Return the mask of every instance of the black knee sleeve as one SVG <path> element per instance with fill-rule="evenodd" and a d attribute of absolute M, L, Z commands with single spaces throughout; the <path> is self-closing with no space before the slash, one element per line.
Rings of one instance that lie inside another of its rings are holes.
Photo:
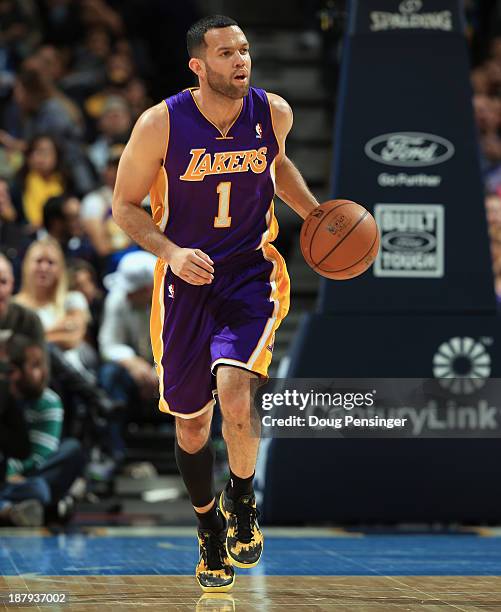
<path fill-rule="evenodd" d="M 215 495 L 214 478 L 214 462 L 215 456 L 211 439 L 209 439 L 205 446 L 196 453 L 191 454 L 183 450 L 179 445 L 177 439 L 175 443 L 175 456 L 177 464 L 189 494 L 192 504 L 197 507 L 201 507 L 205 506 L 211 502 Z"/>

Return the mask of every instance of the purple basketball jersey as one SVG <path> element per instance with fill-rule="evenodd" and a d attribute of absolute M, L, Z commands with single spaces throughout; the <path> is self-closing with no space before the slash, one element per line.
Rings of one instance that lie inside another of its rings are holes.
<path fill-rule="evenodd" d="M 183 91 L 165 101 L 169 111 L 170 131 L 164 165 L 151 192 L 154 218 L 167 237 L 181 247 L 198 248 L 207 253 L 216 263 L 226 261 L 234 255 L 258 249 L 275 238 L 278 228 L 273 214 L 274 178 L 274 161 L 279 149 L 273 129 L 269 102 L 265 90 L 250 88 L 248 95 L 243 98 L 241 111 L 225 135 L 203 114 L 195 101 L 192 89 Z"/>
<path fill-rule="evenodd" d="M 244 368 L 260 376 L 266 376 L 272 357 L 274 335 L 289 308 L 289 280 L 284 260 L 270 242 L 277 236 L 278 228 L 273 211 L 274 181 L 274 161 L 279 149 L 273 129 L 269 102 L 264 90 L 252 88 L 243 100 L 240 113 L 225 135 L 201 113 L 191 90 L 186 90 L 166 100 L 170 121 L 170 128 L 165 161 L 150 192 L 154 220 L 168 238 L 181 247 L 199 248 L 210 256 L 215 263 L 214 281 L 208 285 L 193 285 L 176 276 L 164 260 L 158 259 L 152 304 L 151 327 L 152 346 L 160 384 L 160 410 L 185 418 L 192 418 L 210 409 L 214 405 L 215 369 L 222 365 Z"/>

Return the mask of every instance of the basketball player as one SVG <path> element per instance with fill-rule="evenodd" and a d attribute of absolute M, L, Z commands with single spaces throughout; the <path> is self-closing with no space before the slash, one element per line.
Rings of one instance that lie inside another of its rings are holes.
<path fill-rule="evenodd" d="M 278 96 L 250 86 L 251 61 L 247 39 L 235 21 L 225 16 L 210 16 L 195 23 L 186 34 L 190 68 L 198 78 L 200 86 L 180 92 L 146 111 L 138 120 L 120 161 L 113 202 L 114 219 L 138 244 L 158 256 L 151 320 L 152 345 L 160 384 L 160 410 L 176 416 L 176 459 L 199 521 L 198 533 L 200 557 L 195 574 L 203 591 L 228 591 L 234 583 L 234 565 L 248 569 L 258 563 L 264 546 L 252 484 L 259 441 L 250 426 L 250 379 L 267 376 L 276 330 L 289 308 L 289 280 L 284 260 L 272 245 L 278 229 L 273 209 L 274 191 L 303 218 L 318 204 L 297 170 L 285 154 L 285 139 L 292 126 L 292 112 L 287 102 Z M 214 453 L 209 439 L 215 392 L 219 398 L 231 477 L 217 504 L 213 481 Z M 140 204 L 150 190 L 153 219 L 142 209 Z"/>

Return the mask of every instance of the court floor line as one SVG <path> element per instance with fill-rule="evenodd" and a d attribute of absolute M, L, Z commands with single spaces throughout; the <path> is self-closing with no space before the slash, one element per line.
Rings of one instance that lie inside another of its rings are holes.
<path fill-rule="evenodd" d="M 406 585 L 401 581 L 397 579 L 393 576 L 387 576 L 383 573 L 359 561 L 356 561 L 336 551 L 328 550 L 327 554 L 337 557 L 345 561 L 349 561 L 356 565 L 358 565 L 367 571 L 373 572 L 376 575 L 387 578 L 398 584 L 402 584 L 408 588 L 410 588 L 418 594 L 424 595 L 430 598 L 434 598 L 435 596 L 431 594 L 421 590 L 417 589 L 411 585 Z M 439 603 L 459 610 L 462 612 L 466 611 L 464 608 L 460 608 L 453 604 L 449 604 L 447 601 L 440 600 Z"/>
<path fill-rule="evenodd" d="M 434 598 L 435 595 L 426 592 L 414 586 L 405 584 L 405 582 L 393 576 L 387 576 L 392 581 L 402 585 L 408 588 L 412 588 L 415 592 L 421 594 L 426 595 L 426 597 Z M 448 606 L 454 608 L 463 612 L 468 612 L 467 608 L 463 608 L 445 601 L 441 600 L 440 603 L 443 603 Z"/>

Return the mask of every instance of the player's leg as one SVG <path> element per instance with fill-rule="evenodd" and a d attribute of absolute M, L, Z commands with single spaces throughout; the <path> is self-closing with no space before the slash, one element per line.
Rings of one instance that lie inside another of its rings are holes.
<path fill-rule="evenodd" d="M 218 531 L 223 528 L 223 519 L 216 513 L 210 510 L 214 507 L 215 493 L 213 471 L 215 457 L 210 432 L 213 408 L 198 417 L 188 419 L 176 417 L 176 431 L 175 454 L 177 464 L 198 518 L 200 526 Z"/>
<path fill-rule="evenodd" d="M 211 340 L 212 371 L 217 374 L 217 386 L 223 418 L 223 432 L 228 448 L 231 475 L 231 479 L 221 496 L 220 505 L 228 521 L 227 548 L 233 563 L 241 567 L 252 567 L 258 563 L 263 549 L 263 537 L 258 524 L 258 516 L 253 489 L 253 477 L 259 443 L 258 428 L 251 429 L 251 393 L 254 386 L 252 382 L 257 376 L 266 377 L 272 357 L 275 331 L 287 313 L 289 305 L 289 280 L 284 260 L 271 245 L 266 245 L 264 254 L 256 252 L 246 265 L 239 264 L 235 270 L 226 270 L 227 284 L 223 295 L 224 299 L 218 306 L 218 326 Z"/>
<path fill-rule="evenodd" d="M 220 365 L 217 369 L 217 386 L 223 421 L 222 433 L 227 446 L 230 471 L 230 479 L 220 497 L 220 507 L 228 521 L 227 544 L 228 553 L 235 566 L 247 568 L 255 566 L 259 561 L 263 548 L 263 537 L 258 522 L 258 514 L 253 487 L 253 481 L 259 444 L 259 430 L 252 425 L 252 380 L 258 377 L 252 372 L 232 366 Z"/>
<path fill-rule="evenodd" d="M 252 431 L 251 422 L 251 381 L 259 379 L 255 373 L 236 367 L 221 365 L 217 367 L 217 384 L 219 400 L 223 417 L 222 431 L 227 447 L 229 463 L 233 478 L 231 485 L 235 493 L 248 493 L 252 491 L 252 483 L 259 445 L 259 438 L 257 433 Z"/>
<path fill-rule="evenodd" d="M 196 568 L 196 578 L 204 591 L 228 591 L 234 582 L 234 571 L 227 555 L 225 546 L 226 524 L 214 505 L 213 467 L 214 456 L 210 440 L 210 426 L 214 403 L 213 393 L 214 381 L 208 366 L 211 358 L 209 346 L 213 326 L 206 307 L 210 287 L 199 287 L 188 284 L 173 275 L 159 260 L 152 306 L 152 345 L 159 378 L 160 402 L 159 409 L 176 417 L 176 437 L 175 450 L 177 462 L 199 520 L 198 536 L 200 552 L 200 558 Z"/>
<path fill-rule="evenodd" d="M 213 409 L 211 408 L 201 415 L 190 419 L 176 417 L 176 442 L 175 451 L 177 464 L 187 489 L 198 520 L 198 535 L 200 556 L 196 569 L 196 577 L 203 590 L 217 592 L 230 590 L 234 582 L 234 571 L 228 558 L 225 544 L 226 540 L 226 522 L 215 500 L 214 477 L 214 452 L 210 435 L 210 431 Z"/>

